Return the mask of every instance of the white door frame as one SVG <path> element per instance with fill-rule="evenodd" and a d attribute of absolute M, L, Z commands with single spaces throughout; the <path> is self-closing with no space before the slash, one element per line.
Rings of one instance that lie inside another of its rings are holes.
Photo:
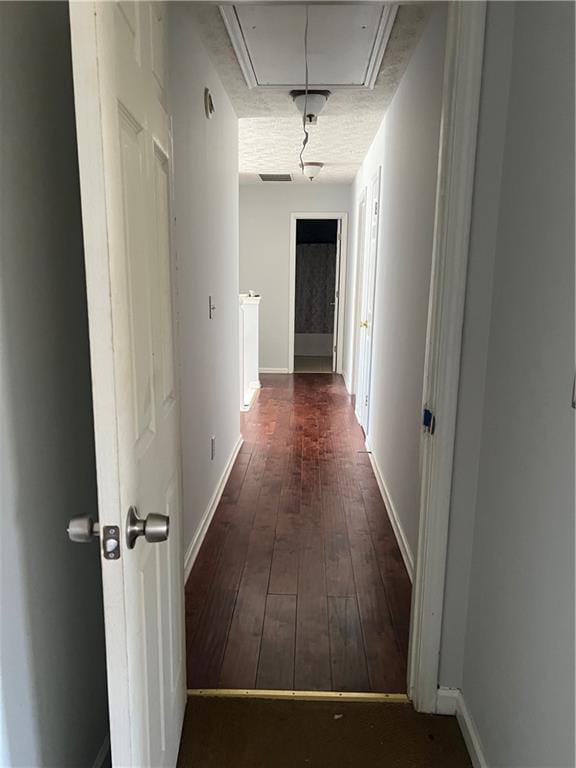
<path fill-rule="evenodd" d="M 340 263 L 339 268 L 337 313 L 336 372 L 342 374 L 342 368 L 345 303 L 347 250 L 348 230 L 348 214 L 344 212 L 309 212 L 295 212 L 290 214 L 290 252 L 289 275 L 289 297 L 288 352 L 287 369 L 290 374 L 294 372 L 295 302 L 296 256 L 296 232 L 298 219 L 341 220 Z"/>
<path fill-rule="evenodd" d="M 358 390 L 359 354 L 359 325 L 361 317 L 362 292 L 365 264 L 366 222 L 367 198 L 367 187 L 364 185 L 356 211 L 357 230 L 356 235 L 356 269 L 354 290 L 352 356 L 352 362 L 348 384 L 350 394 L 357 395 Z"/>
<path fill-rule="evenodd" d="M 413 589 L 408 674 L 408 693 L 418 711 L 437 712 L 440 655 L 451 491 L 467 269 L 482 71 L 486 2 L 458 2 L 449 4 L 446 42 L 431 279 L 422 406 L 428 408 L 435 414 L 436 427 L 433 435 L 423 431 L 421 439 L 421 491 L 418 545 Z"/>
<path fill-rule="evenodd" d="M 358 384 L 355 405 L 357 418 L 364 431 L 367 447 L 369 442 L 371 399 L 373 347 L 375 324 L 374 319 L 376 312 L 376 283 L 380 237 L 380 219 L 382 176 L 382 166 L 379 164 L 372 176 L 368 187 L 364 236 L 364 249 L 362 263 L 362 283 L 360 287 L 359 310 L 367 324 L 363 335 L 358 331 L 358 340 L 363 339 L 363 347 L 358 349 Z"/>
<path fill-rule="evenodd" d="M 338 325 L 338 321 L 340 316 L 340 293 L 339 289 L 340 281 L 342 241 L 342 220 L 338 218 L 337 223 L 336 263 L 336 269 L 334 291 L 334 310 L 332 327 L 333 325 L 332 370 L 337 371 L 339 357 L 338 356 L 337 344 L 340 337 Z"/>

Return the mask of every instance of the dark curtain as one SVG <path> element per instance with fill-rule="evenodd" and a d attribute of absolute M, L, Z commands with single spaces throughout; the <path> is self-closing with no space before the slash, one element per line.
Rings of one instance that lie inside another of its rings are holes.
<path fill-rule="evenodd" d="M 323 244 L 301 244 L 296 247 L 296 284 L 295 333 L 333 333 L 334 311 L 334 299 L 336 275 L 336 243 L 325 243 Z"/>

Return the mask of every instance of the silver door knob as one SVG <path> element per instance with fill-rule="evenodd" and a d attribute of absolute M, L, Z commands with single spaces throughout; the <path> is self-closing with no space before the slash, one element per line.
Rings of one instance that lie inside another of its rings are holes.
<path fill-rule="evenodd" d="M 127 515 L 126 528 L 126 544 L 129 549 L 133 549 L 139 536 L 144 536 L 149 543 L 163 542 L 168 539 L 169 531 L 169 517 L 161 514 L 151 513 L 144 519 L 139 516 L 136 507 L 130 507 Z"/>
<path fill-rule="evenodd" d="M 99 536 L 100 532 L 99 527 L 99 523 L 95 521 L 88 515 L 74 517 L 70 519 L 67 531 L 71 541 L 78 543 L 87 543 Z"/>

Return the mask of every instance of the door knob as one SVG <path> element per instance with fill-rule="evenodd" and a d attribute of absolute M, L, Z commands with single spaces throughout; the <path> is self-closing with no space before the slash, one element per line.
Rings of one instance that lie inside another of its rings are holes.
<path fill-rule="evenodd" d="M 368 322 L 367 320 L 363 320 L 361 321 L 360 322 L 360 327 L 367 328 L 368 328 Z"/>
<path fill-rule="evenodd" d="M 140 517 L 135 507 L 130 507 L 128 511 L 126 525 L 126 544 L 129 549 L 133 549 L 139 536 L 144 536 L 149 543 L 155 543 L 164 541 L 168 539 L 169 531 L 169 517 L 167 516 L 155 513 L 150 513 L 145 519 Z"/>
<path fill-rule="evenodd" d="M 87 543 L 100 535 L 99 523 L 94 521 L 88 514 L 81 516 L 76 516 L 70 519 L 67 531 L 70 540 L 77 543 Z"/>

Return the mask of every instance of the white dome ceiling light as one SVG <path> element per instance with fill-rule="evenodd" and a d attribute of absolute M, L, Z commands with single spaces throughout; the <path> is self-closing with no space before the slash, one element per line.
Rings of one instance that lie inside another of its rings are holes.
<path fill-rule="evenodd" d="M 324 165 L 323 163 L 319 162 L 305 162 L 303 165 L 303 174 L 312 182 L 320 172 Z"/>
<path fill-rule="evenodd" d="M 313 125 L 317 123 L 318 116 L 325 106 L 331 91 L 326 90 L 310 90 L 307 92 L 303 90 L 293 90 L 290 93 L 296 107 L 305 121 L 306 125 Z"/>

